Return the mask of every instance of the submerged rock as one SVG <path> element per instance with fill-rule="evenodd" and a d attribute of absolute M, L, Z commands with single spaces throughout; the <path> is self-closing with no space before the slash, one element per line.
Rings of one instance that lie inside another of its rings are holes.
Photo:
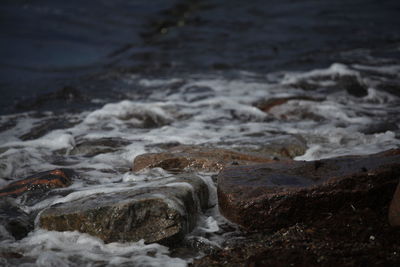
<path fill-rule="evenodd" d="M 8 238 L 11 236 L 18 240 L 24 238 L 33 228 L 33 218 L 20 209 L 11 199 L 4 198 L 0 200 L 0 241 Z"/>
<path fill-rule="evenodd" d="M 387 152 L 366 156 L 352 156 L 308 162 L 295 161 L 270 163 L 253 166 L 243 166 L 226 168 L 218 175 L 218 196 L 221 213 L 230 220 L 250 229 L 272 229 L 292 225 L 298 222 L 304 222 L 316 220 L 325 214 L 333 214 L 343 206 L 364 207 L 378 206 L 389 201 L 394 191 L 400 176 L 400 150 L 391 150 Z"/>
<path fill-rule="evenodd" d="M 55 188 L 59 188 L 66 187 L 72 184 L 71 176 L 73 175 L 73 171 L 66 169 L 57 169 L 49 171 L 41 172 L 28 177 L 11 183 L 1 188 L 0 189 L 0 197 L 17 197 L 23 194 L 28 192 L 36 194 L 43 193 Z"/>
<path fill-rule="evenodd" d="M 350 95 L 358 97 L 363 97 L 367 95 L 368 94 L 367 90 L 367 86 L 362 83 L 359 78 L 353 75 L 339 75 L 334 79 L 337 81 L 337 85 L 347 91 Z"/>
<path fill-rule="evenodd" d="M 177 179 L 161 187 L 149 187 L 108 194 L 96 194 L 70 202 L 53 205 L 42 212 L 39 219 L 40 227 L 50 230 L 63 231 L 78 231 L 96 236 L 107 242 L 133 242 L 144 239 L 146 243 L 157 242 L 167 244 L 179 241 L 194 228 L 199 212 L 208 206 L 208 187 L 202 179 L 196 176 L 188 178 Z"/>
<path fill-rule="evenodd" d="M 247 165 L 256 163 L 269 162 L 274 161 L 271 159 L 237 152 L 230 150 L 218 148 L 211 148 L 195 146 L 178 146 L 168 150 L 167 152 L 155 153 L 149 153 L 137 156 L 134 160 L 132 170 L 136 172 L 146 168 L 162 168 L 169 171 L 205 171 L 216 172 L 228 165 Z"/>
<path fill-rule="evenodd" d="M 117 151 L 120 147 L 128 145 L 130 143 L 129 141 L 117 138 L 99 138 L 101 139 L 89 140 L 80 140 L 77 144 L 70 152 L 71 155 L 83 155 L 89 157 L 95 156 L 99 154 L 106 153 L 111 153 Z"/>

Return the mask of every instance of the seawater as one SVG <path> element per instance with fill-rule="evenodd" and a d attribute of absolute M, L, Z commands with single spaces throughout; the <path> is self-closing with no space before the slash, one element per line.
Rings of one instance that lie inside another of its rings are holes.
<path fill-rule="evenodd" d="M 66 167 L 79 172 L 79 177 L 63 196 L 56 195 L 33 204 L 17 199 L 24 211 L 34 213 L 53 204 L 70 201 L 101 192 L 113 192 L 129 190 L 136 187 L 165 185 L 173 180 L 174 174 L 158 169 L 134 173 L 130 171 L 133 159 L 143 153 L 161 151 L 160 144 L 173 143 L 204 145 L 215 147 L 234 148 L 250 144 L 255 148 L 284 135 L 291 134 L 300 136 L 306 140 L 308 149 L 304 155 L 298 156 L 295 160 L 312 160 L 352 154 L 369 154 L 400 146 L 400 97 L 380 89 L 384 84 L 400 78 L 400 65 L 389 64 L 369 65 L 335 63 L 326 68 L 299 72 L 280 72 L 263 74 L 241 71 L 233 78 L 220 75 L 198 74 L 156 79 L 143 78 L 138 75 L 125 75 L 126 86 L 139 87 L 151 93 L 144 99 L 137 99 L 133 90 L 130 98 L 116 103 L 105 103 L 101 108 L 77 113 L 33 112 L 4 115 L 0 117 L 0 124 L 13 123 L 0 133 L 0 186 L 33 173 L 55 168 Z M 171 256 L 169 248 L 158 244 L 146 244 L 142 241 L 134 243 L 114 243 L 106 244 L 97 238 L 77 232 L 61 232 L 47 231 L 38 227 L 25 238 L 16 242 L 9 234 L 0 241 L 0 248 L 12 249 L 25 255 L 20 261 L 8 262 L 3 258 L 1 264 L 11 266 L 17 262 L 19 266 L 133 266 L 185 266 L 200 254 L 179 258 Z M 186 238 L 195 238 L 211 246 L 220 247 L 230 234 L 222 231 L 220 226 L 227 223 L 218 211 L 215 186 L 212 181 L 211 174 L 201 173 L 201 177 L 208 183 L 211 193 L 210 202 L 214 207 L 201 216 L 197 228 Z M 124 145 L 114 151 L 88 156 L 71 153 L 78 143 L 109 138 L 124 140 Z M 55 117 L 71 122 L 71 127 L 53 130 L 40 137 L 23 141 L 20 137 L 30 132 L 34 128 Z M 352 76 L 365 86 L 366 94 L 362 96 L 351 95 L 336 82 L 343 76 Z M 274 107 L 267 114 L 254 106 L 256 102 L 264 99 L 303 96 Z M 312 90 L 301 88 L 304 83 L 312 85 Z M 377 124 L 384 128 L 371 132 Z"/>

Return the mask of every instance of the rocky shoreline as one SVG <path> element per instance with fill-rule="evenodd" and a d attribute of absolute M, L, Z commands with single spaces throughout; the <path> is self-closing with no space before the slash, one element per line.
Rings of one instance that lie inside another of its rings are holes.
<path fill-rule="evenodd" d="M 195 246 L 198 252 L 202 251 L 204 257 L 194 260 L 192 266 L 348 266 L 394 266 L 400 263 L 400 221 L 400 188 L 395 192 L 400 176 L 400 148 L 365 156 L 347 156 L 309 162 L 291 160 L 294 156 L 304 153 L 306 146 L 295 136 L 288 136 L 285 144 L 270 144 L 256 151 L 244 147 L 234 150 L 223 148 L 174 144 L 160 146 L 160 152 L 139 155 L 133 160 L 132 171 L 144 174 L 153 168 L 160 168 L 175 174 L 156 185 L 133 189 L 127 188 L 118 191 L 84 196 L 70 201 L 58 203 L 31 214 L 24 212 L 16 203 L 15 198 L 22 198 L 24 203 L 35 203 L 56 194 L 68 195 L 68 191 L 56 191 L 60 188 L 67 188 L 80 176 L 69 169 L 60 169 L 43 172 L 9 184 L 0 189 L 0 219 L 2 223 L 1 240 L 5 239 L 9 233 L 16 239 L 22 239 L 35 228 L 59 231 L 77 231 L 98 237 L 105 242 L 134 242 L 143 239 L 147 243 L 156 242 L 173 247 L 182 247 L 185 237 L 194 230 L 200 214 L 210 208 L 210 189 L 205 180 L 198 175 L 205 172 L 213 177 L 217 191 L 220 213 L 240 228 L 240 234 L 224 241 L 221 247 Z M 0 251 L 1 258 L 19 258 L 24 256 L 15 251 Z"/>

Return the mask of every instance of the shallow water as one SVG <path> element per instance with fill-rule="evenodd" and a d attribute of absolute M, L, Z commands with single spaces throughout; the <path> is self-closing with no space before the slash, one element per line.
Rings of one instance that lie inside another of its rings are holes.
<path fill-rule="evenodd" d="M 79 21 L 65 10 L 76 10 L 78 5 L 71 1 L 71 6 L 57 6 L 58 11 L 45 1 L 41 2 L 42 9 L 29 4 L 24 10 L 34 17 L 41 13 L 46 15 L 42 25 L 60 20 L 60 14 L 66 14 L 61 21 L 67 35 L 76 35 L 73 26 L 83 24 L 85 41 L 99 42 L 99 49 L 87 54 L 94 47 L 92 43 L 85 48 L 82 40 L 67 36 L 64 41 L 74 43 L 85 57 L 71 58 L 65 54 L 67 61 L 55 61 L 65 67 L 76 66 L 73 72 L 64 71 L 56 72 L 53 64 L 46 49 L 32 58 L 21 55 L 16 59 L 6 58 L 19 66 L 6 71 L 32 73 L 19 82 L 10 75 L 3 90 L 6 96 L 0 119 L 0 186 L 34 173 L 63 166 L 80 173 L 71 187 L 59 190 L 49 198 L 30 201 L 22 197 L 16 200 L 26 212 L 33 214 L 52 204 L 69 201 L 101 192 L 118 192 L 138 187 L 167 185 L 175 175 L 159 169 L 134 174 L 130 170 L 134 157 L 147 152 L 158 152 L 167 143 L 195 144 L 235 149 L 250 147 L 254 150 L 288 135 L 301 136 L 306 142 L 309 149 L 295 160 L 311 160 L 351 154 L 369 154 L 400 146 L 400 38 L 392 23 L 397 19 L 391 16 L 396 3 L 387 1 L 374 13 L 373 0 L 362 6 L 358 2 L 342 7 L 338 4 L 327 5 L 310 1 L 298 3 L 272 1 L 268 9 L 259 3 L 236 6 L 214 2 L 199 7 L 196 1 L 188 1 L 182 12 L 190 14 L 183 17 L 188 26 L 179 26 L 180 12 L 171 17 L 175 2 L 150 5 L 137 1 L 133 9 L 128 1 L 117 1 L 109 15 L 111 20 L 116 17 L 121 19 L 110 30 L 123 29 L 109 37 L 110 44 L 105 44 L 93 30 L 107 28 L 112 22 L 96 22 L 107 1 L 102 1 L 98 8 L 92 10 L 92 5 L 79 7 L 82 12 L 93 11 L 93 17 L 84 16 Z M 21 259 L 1 259 L 3 265 L 38 266 L 184 266 L 203 252 L 175 253 L 174 249 L 156 244 L 146 245 L 142 242 L 105 244 L 99 239 L 76 232 L 52 232 L 37 228 L 24 239 L 16 241 L 1 230 L 0 250 L 11 249 L 24 255 Z M 209 248 L 217 247 L 238 233 L 222 217 L 215 206 L 200 217 L 197 227 L 186 239 Z M 266 113 L 256 107 L 256 103 L 267 99 L 293 97 L 284 104 L 273 107 Z M 100 56 L 125 44 L 135 44 L 120 53 L 113 67 L 103 67 L 111 62 Z M 38 102 L 20 110 L 6 101 L 15 97 L 16 92 L 25 92 L 29 103 Z M 216 190 L 209 172 L 201 174 L 211 190 L 210 204 L 216 205 Z M 137 21 L 125 24 L 120 14 L 124 10 L 137 10 Z M 52 92 L 69 84 L 71 78 L 78 93 L 72 90 L 60 95 Z M 129 33 L 124 30 L 130 27 L 134 36 L 116 44 L 111 41 Z M 18 14 L 20 6 L 11 3 L 3 6 Z M 162 24 L 169 34 L 158 34 L 156 20 Z M 30 64 L 40 69 L 35 74 L 25 67 Z M 44 93 L 38 89 L 42 83 L 51 88 Z M 15 33 L 7 35 L 8 42 L 15 43 Z M 247 31 L 264 29 L 262 36 Z M 369 21 L 372 26 L 366 30 L 361 25 Z M 82 70 L 80 66 L 91 63 L 95 65 Z M 56 47 L 57 56 L 64 46 Z M 3 58 L 2 70 L 8 67 Z M 36 34 L 32 40 L 42 40 Z M 35 64 L 42 61 L 43 69 Z M 27 89 L 26 84 L 32 84 L 33 88 Z M 350 10 L 361 11 L 354 15 Z"/>

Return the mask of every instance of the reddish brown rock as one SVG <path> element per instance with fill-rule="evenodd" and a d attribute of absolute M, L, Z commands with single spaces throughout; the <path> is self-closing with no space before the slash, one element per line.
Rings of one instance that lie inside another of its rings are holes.
<path fill-rule="evenodd" d="M 399 185 L 398 185 L 394 195 L 389 208 L 389 223 L 393 226 L 400 226 L 400 182 Z"/>
<path fill-rule="evenodd" d="M 305 222 L 315 220 L 327 214 L 333 214 L 343 206 L 351 206 L 355 209 L 390 201 L 400 176 L 400 150 L 392 150 L 387 152 L 366 156 L 343 157 L 310 162 L 302 162 L 298 161 L 269 163 L 252 166 L 243 166 L 226 168 L 218 175 L 218 195 L 220 210 L 223 215 L 232 221 L 250 229 L 276 229 L 280 227 L 292 225 L 298 222 Z"/>
<path fill-rule="evenodd" d="M 272 159 L 246 154 L 224 149 L 216 148 L 210 148 L 195 146 L 177 146 L 165 152 L 157 153 L 149 153 L 137 156 L 134 160 L 132 170 L 136 172 L 146 168 L 162 168 L 169 171 L 205 171 L 216 172 L 228 165 L 246 165 L 258 163 L 272 162 Z"/>
<path fill-rule="evenodd" d="M 322 101 L 322 99 L 313 98 L 308 96 L 291 96 L 291 97 L 271 98 L 260 101 L 254 104 L 256 107 L 265 112 L 269 112 L 273 107 L 281 105 L 286 103 L 291 100 L 299 100 L 318 101 Z"/>
<path fill-rule="evenodd" d="M 9 184 L 4 187 L 0 188 L 0 197 L 4 197 L 7 196 L 12 197 L 16 197 L 27 192 L 38 191 L 48 191 L 54 188 L 58 188 L 65 187 L 69 186 L 72 182 L 69 174 L 71 172 L 64 169 L 54 169 L 56 170 L 47 171 L 35 174 L 24 179 L 13 182 Z"/>

